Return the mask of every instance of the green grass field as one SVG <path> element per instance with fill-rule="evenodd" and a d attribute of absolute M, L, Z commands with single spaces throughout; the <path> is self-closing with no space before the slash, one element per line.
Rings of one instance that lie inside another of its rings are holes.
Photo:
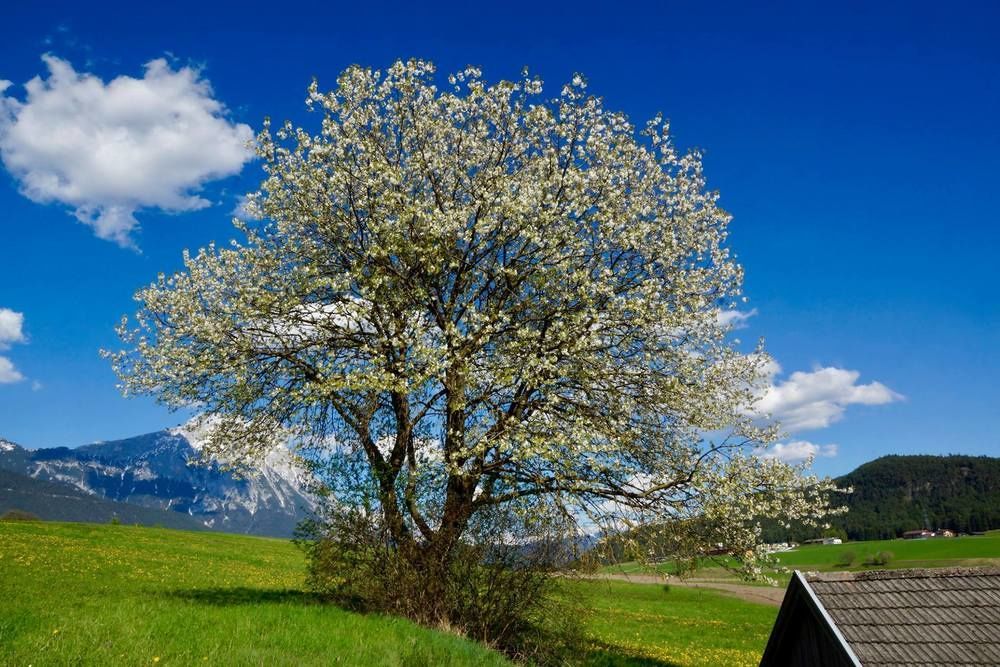
<path fill-rule="evenodd" d="M 317 603 L 302 591 L 304 569 L 303 556 L 290 542 L 212 533 L 198 533 L 139 527 L 45 523 L 0 523 L 0 665 L 190 665 L 194 664 L 239 665 L 364 664 L 381 665 L 498 665 L 507 663 L 499 655 L 458 637 L 428 630 L 399 619 L 361 615 Z"/>
<path fill-rule="evenodd" d="M 337 664 L 370 665 L 509 665 L 501 655 L 454 635 L 422 628 L 400 619 L 354 613 L 318 602 L 303 591 L 305 562 L 301 553 L 287 541 L 212 533 L 195 533 L 151 528 L 80 524 L 0 522 L 0 665 L 296 665 Z M 750 604 L 709 591 L 615 582 L 571 582 L 563 585 L 567 602 L 585 625 L 580 660 L 589 665 L 677 666 L 756 665 L 777 612 L 776 608 Z"/>
<path fill-rule="evenodd" d="M 781 566 L 791 569 L 814 571 L 855 570 L 873 569 L 864 562 L 879 552 L 890 552 L 893 556 L 884 568 L 923 568 L 1000 565 L 1000 531 L 992 531 L 984 535 L 920 540 L 907 540 L 901 539 L 845 543 L 840 545 L 804 545 L 792 551 L 776 554 L 777 559 Z M 732 579 L 728 572 L 711 560 L 705 559 L 693 576 L 708 579 Z M 632 574 L 646 571 L 640 564 L 630 562 L 601 568 L 603 572 Z M 659 572 L 675 574 L 675 564 L 668 562 L 657 566 Z M 845 565 L 847 551 L 854 554 L 851 566 Z M 779 576 L 779 581 L 786 581 L 789 575 Z"/>
<path fill-rule="evenodd" d="M 847 543 L 839 545 L 808 545 L 800 547 L 794 551 L 778 554 L 779 561 L 786 567 L 807 570 L 822 570 L 866 569 L 863 561 L 881 551 L 891 552 L 893 557 L 886 567 L 893 568 L 912 568 L 991 565 L 1000 564 L 1000 531 L 993 531 L 987 535 L 919 540 L 908 540 L 900 539 Z M 850 568 L 837 564 L 848 551 L 855 555 L 854 563 Z"/>
<path fill-rule="evenodd" d="M 672 665 L 688 667 L 757 666 L 778 612 L 776 607 L 749 603 L 705 589 L 670 587 L 614 581 L 574 583 L 582 603 L 580 612 L 585 621 L 587 637 L 592 644 L 589 661 L 590 665 Z"/>

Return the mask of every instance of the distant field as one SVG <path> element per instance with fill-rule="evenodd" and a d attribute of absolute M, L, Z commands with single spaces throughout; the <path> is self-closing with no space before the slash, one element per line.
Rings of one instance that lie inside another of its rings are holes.
<path fill-rule="evenodd" d="M 1000 531 L 993 531 L 987 535 L 950 538 L 938 538 L 923 540 L 908 540 L 900 539 L 846 543 L 839 545 L 809 545 L 800 547 L 793 551 L 778 554 L 779 560 L 785 567 L 814 570 L 864 569 L 863 560 L 881 551 L 891 552 L 894 556 L 886 567 L 901 568 L 972 566 L 1000 564 Z M 853 552 L 856 556 L 854 566 L 848 569 L 836 564 L 847 552 Z"/>
<path fill-rule="evenodd" d="M 865 560 L 880 552 L 889 552 L 893 555 L 885 568 L 923 568 L 1000 565 L 1000 531 L 991 531 L 985 535 L 921 540 L 905 540 L 901 539 L 857 542 L 850 542 L 839 545 L 808 545 L 775 555 L 782 566 L 792 569 L 819 571 L 871 569 L 875 566 L 864 565 Z M 705 559 L 694 576 L 701 578 L 731 578 L 725 570 L 713 561 Z M 637 573 L 646 570 L 636 563 L 631 562 L 602 568 L 605 573 Z M 657 570 L 669 574 L 675 573 L 675 564 L 667 562 L 657 566 Z M 853 564 L 849 566 L 840 564 L 848 551 L 854 554 Z M 788 577 L 778 577 L 783 580 Z"/>
<path fill-rule="evenodd" d="M 353 613 L 318 603 L 303 591 L 304 563 L 302 554 L 287 541 L 222 534 L 110 525 L 0 522 L 0 665 L 304 665 L 327 664 L 376 665 L 510 665 L 498 654 L 454 635 L 425 629 L 400 619 Z M 598 666 L 707 667 L 718 665 L 756 665 L 778 609 L 748 603 L 710 591 L 614 582 L 570 582 L 562 592 L 585 626 L 580 656 L 582 664 Z"/>

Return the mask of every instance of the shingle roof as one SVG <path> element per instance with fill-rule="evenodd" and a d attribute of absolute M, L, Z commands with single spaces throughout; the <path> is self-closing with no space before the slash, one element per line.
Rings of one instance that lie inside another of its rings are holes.
<path fill-rule="evenodd" d="M 960 568 L 952 569 L 897 570 L 804 575 L 805 581 L 862 664 L 866 666 L 893 667 L 928 665 L 1000 665 L 1000 568 Z"/>

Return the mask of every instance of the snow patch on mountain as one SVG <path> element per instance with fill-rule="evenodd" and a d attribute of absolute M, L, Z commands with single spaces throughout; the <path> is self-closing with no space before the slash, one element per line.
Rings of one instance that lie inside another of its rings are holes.
<path fill-rule="evenodd" d="M 91 444 L 75 449 L 62 448 L 28 451 L 0 439 L 0 467 L 36 478 L 70 485 L 87 493 L 116 501 L 175 511 L 194 517 L 207 527 L 235 532 L 289 536 L 297 523 L 315 508 L 316 500 L 306 491 L 307 473 L 286 445 L 275 447 L 252 469 L 240 475 L 227 470 L 216 461 L 202 459 L 208 430 L 199 423 L 190 422 L 175 428 L 122 440 Z"/>
<path fill-rule="evenodd" d="M 259 477 L 270 488 L 270 492 L 282 505 L 293 500 L 287 492 L 289 488 L 295 489 L 303 487 L 304 481 L 305 469 L 297 462 L 288 442 L 276 443 L 272 450 L 267 453 L 261 461 L 251 467 L 251 476 Z M 200 455 L 204 451 L 211 434 L 211 430 L 218 424 L 218 420 L 196 417 L 181 425 L 166 431 L 172 436 L 182 438 L 186 441 L 190 448 Z M 198 457 L 191 462 L 197 465 L 206 463 Z M 259 488 L 255 490 L 258 496 L 265 491 Z M 218 458 L 212 458 L 217 463 L 226 463 Z"/>
<path fill-rule="evenodd" d="M 197 418 L 193 418 L 185 423 L 173 428 L 166 430 L 170 435 L 183 438 L 191 448 L 198 452 L 204 451 L 203 450 L 213 426 L 212 422 Z"/>

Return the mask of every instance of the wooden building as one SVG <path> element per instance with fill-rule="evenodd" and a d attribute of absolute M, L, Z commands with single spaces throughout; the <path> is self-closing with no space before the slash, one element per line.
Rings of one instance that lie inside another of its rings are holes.
<path fill-rule="evenodd" d="M 971 665 L 1000 665 L 1000 568 L 959 568 L 953 569 L 891 570 L 844 573 L 806 574 L 795 572 L 789 585 L 761 662 L 761 667 L 905 667 Z"/>

